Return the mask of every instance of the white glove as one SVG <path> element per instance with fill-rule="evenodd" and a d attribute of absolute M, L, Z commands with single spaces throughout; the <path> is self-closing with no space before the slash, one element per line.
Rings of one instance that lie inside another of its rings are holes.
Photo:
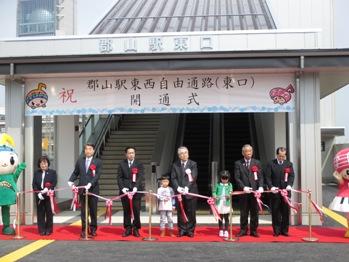
<path fill-rule="evenodd" d="M 70 186 L 72 188 L 74 184 L 74 182 L 68 181 L 69 188 Z"/>
<path fill-rule="evenodd" d="M 185 193 L 185 189 L 184 188 L 179 186 L 177 189 L 177 192 L 181 193 L 181 194 Z"/>
<path fill-rule="evenodd" d="M 132 192 L 135 193 L 137 192 L 137 187 L 133 187 L 133 188 Z"/>
<path fill-rule="evenodd" d="M 85 187 L 86 190 L 89 190 L 91 188 L 92 184 L 90 183 L 88 183 Z"/>
<path fill-rule="evenodd" d="M 275 194 L 278 193 L 277 189 L 279 188 L 277 187 L 271 187 L 272 194 L 273 193 Z"/>
<path fill-rule="evenodd" d="M 185 194 L 189 193 L 189 189 L 186 185 L 184 188 L 184 192 Z"/>
<path fill-rule="evenodd" d="M 259 187 L 258 190 L 261 194 L 262 193 L 264 192 L 264 188 L 263 187 Z"/>
<path fill-rule="evenodd" d="M 121 190 L 124 194 L 128 193 L 129 189 L 128 188 L 124 188 Z"/>
<path fill-rule="evenodd" d="M 38 197 L 40 200 L 44 200 L 44 198 L 41 193 L 38 193 Z"/>
<path fill-rule="evenodd" d="M 45 187 L 45 188 L 39 193 L 44 194 L 48 192 L 48 188 Z"/>
<path fill-rule="evenodd" d="M 286 188 L 287 191 L 291 191 L 292 189 L 292 188 L 289 184 Z"/>
<path fill-rule="evenodd" d="M 252 188 L 250 187 L 244 187 L 243 190 L 245 193 L 251 193 Z"/>

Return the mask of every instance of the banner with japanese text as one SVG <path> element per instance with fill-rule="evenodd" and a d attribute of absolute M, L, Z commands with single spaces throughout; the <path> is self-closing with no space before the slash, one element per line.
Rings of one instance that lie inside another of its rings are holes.
<path fill-rule="evenodd" d="M 244 74 L 239 75 L 223 74 L 208 75 L 193 74 L 189 75 L 174 75 L 111 77 L 63 78 L 27 79 L 26 84 L 25 99 L 27 116 L 38 115 L 75 115 L 98 114 L 123 114 L 146 113 L 181 113 L 220 112 L 291 112 L 295 110 L 295 99 L 294 76 L 290 74 Z"/>

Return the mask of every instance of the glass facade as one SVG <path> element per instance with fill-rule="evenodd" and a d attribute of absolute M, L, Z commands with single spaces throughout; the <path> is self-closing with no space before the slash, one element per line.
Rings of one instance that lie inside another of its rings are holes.
<path fill-rule="evenodd" d="M 56 0 L 19 0 L 18 3 L 17 28 L 17 36 L 26 36 L 49 35 L 55 35 L 56 27 Z"/>

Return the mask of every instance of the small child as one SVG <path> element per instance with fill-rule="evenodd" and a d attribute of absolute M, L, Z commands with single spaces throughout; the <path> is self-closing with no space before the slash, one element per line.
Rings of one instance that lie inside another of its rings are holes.
<path fill-rule="evenodd" d="M 173 189 L 169 186 L 170 180 L 168 176 L 163 175 L 160 179 L 161 181 L 161 185 L 158 189 L 157 192 L 159 200 L 159 206 L 158 206 L 160 213 L 160 237 L 164 237 L 166 233 L 165 229 L 166 223 L 166 218 L 169 230 L 170 236 L 173 237 L 175 236 L 173 232 L 173 227 L 172 210 L 174 206 L 174 193 Z"/>
<path fill-rule="evenodd" d="M 220 215 L 222 220 L 219 220 L 219 236 L 222 237 L 228 238 L 229 236 L 228 230 L 229 224 L 229 215 L 231 206 L 230 195 L 233 190 L 232 185 L 229 181 L 230 175 L 229 171 L 225 170 L 220 172 L 220 180 L 221 182 L 216 184 L 215 189 L 213 193 L 213 197 L 216 199 L 216 203 L 217 209 Z M 224 221 L 224 226 L 223 224 Z"/>

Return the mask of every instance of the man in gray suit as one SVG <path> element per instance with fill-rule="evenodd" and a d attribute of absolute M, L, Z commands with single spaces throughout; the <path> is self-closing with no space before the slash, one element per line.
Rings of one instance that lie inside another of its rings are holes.
<path fill-rule="evenodd" d="M 171 177 L 171 181 L 173 189 L 178 193 L 182 194 L 183 206 L 188 219 L 188 223 L 184 221 L 181 215 L 180 206 L 177 200 L 177 209 L 178 227 L 179 229 L 178 236 L 181 237 L 186 235 L 193 238 L 196 224 L 196 212 L 197 200 L 196 198 L 185 194 L 189 192 L 192 193 L 198 193 L 198 188 L 196 183 L 198 174 L 197 163 L 189 159 L 189 153 L 187 148 L 183 146 L 178 148 L 178 154 L 179 160 L 175 161 L 172 166 Z"/>

